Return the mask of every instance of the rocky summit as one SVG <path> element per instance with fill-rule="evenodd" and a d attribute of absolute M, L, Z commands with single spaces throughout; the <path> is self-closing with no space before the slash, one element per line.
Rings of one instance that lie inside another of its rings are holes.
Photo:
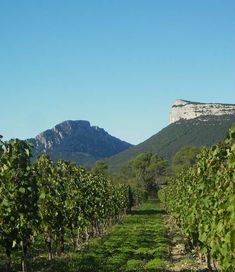
<path fill-rule="evenodd" d="M 170 123 L 172 123 L 176 122 L 181 119 L 193 119 L 202 116 L 209 116 L 230 115 L 235 115 L 235 104 L 210 103 L 205 103 L 193 102 L 185 100 L 180 100 L 180 99 L 175 101 L 171 108 L 170 113 Z"/>
<path fill-rule="evenodd" d="M 92 164 L 95 160 L 100 159 L 114 155 L 132 146 L 132 145 L 108 134 L 104 129 L 97 126 L 91 126 L 89 122 L 81 120 L 76 121 L 70 121 L 65 121 L 57 125 L 53 128 L 45 131 L 41 133 L 34 138 L 28 140 L 34 145 L 33 154 L 35 158 L 42 153 L 48 153 L 54 160 L 60 159 L 69 160 L 81 164 Z"/>

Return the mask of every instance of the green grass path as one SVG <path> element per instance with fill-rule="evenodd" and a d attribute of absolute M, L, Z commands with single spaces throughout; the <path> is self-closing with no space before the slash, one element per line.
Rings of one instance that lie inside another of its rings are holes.
<path fill-rule="evenodd" d="M 90 243 L 88 247 L 79 253 L 75 253 L 58 260 L 49 266 L 44 266 L 43 269 L 37 271 L 78 272 L 93 272 L 98 271 L 102 272 L 133 271 L 158 271 L 165 268 L 167 263 L 166 260 L 168 256 L 168 243 L 164 227 L 161 216 L 162 212 L 159 207 L 157 200 L 149 200 L 139 209 L 134 211 L 129 215 L 120 223 L 112 228 L 110 232 L 101 239 L 97 239 Z"/>

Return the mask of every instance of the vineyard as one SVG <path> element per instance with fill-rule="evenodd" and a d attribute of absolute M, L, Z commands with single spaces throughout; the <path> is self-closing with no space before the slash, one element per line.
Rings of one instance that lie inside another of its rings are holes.
<path fill-rule="evenodd" d="M 187 170 L 180 173 L 177 177 L 172 179 L 166 187 L 160 192 L 160 196 L 168 211 L 175 217 L 183 232 L 188 239 L 189 243 L 191 249 L 195 249 L 207 262 L 208 268 L 211 270 L 227 271 L 231 272 L 235 271 L 235 170 L 235 127 L 233 126 L 226 138 L 222 143 L 214 146 L 210 149 L 204 149 L 199 155 L 196 164 Z"/>
<path fill-rule="evenodd" d="M 70 162 L 60 160 L 55 162 L 46 154 L 39 156 L 35 161 L 31 162 L 31 146 L 26 141 L 17 140 L 1 141 L 0 146 L 0 254 L 1 258 L 0 271 L 62 271 L 59 267 L 64 267 L 65 271 L 175 271 L 168 270 L 171 266 L 170 262 L 169 237 L 166 233 L 162 219 L 163 211 L 156 209 L 158 201 L 148 202 L 144 204 L 148 209 L 131 212 L 132 208 L 140 205 L 146 198 L 146 193 L 142 190 L 124 184 L 111 182 L 107 176 L 100 174 L 95 174 Z M 194 251 L 207 266 L 210 271 L 220 271 L 231 272 L 235 271 L 235 170 L 235 126 L 229 132 L 223 142 L 208 149 L 204 148 L 197 157 L 196 163 L 191 167 L 168 179 L 166 185 L 163 185 L 158 194 L 167 212 L 173 216 L 187 241 L 187 248 Z M 62 256 L 72 256 L 69 262 L 53 262 Z M 120 227 L 113 228 L 113 234 L 106 236 L 114 224 Z M 38 261 L 40 269 L 32 269 Z M 96 238 L 106 237 L 98 243 Z"/>
<path fill-rule="evenodd" d="M 92 238 L 99 236 L 111 225 L 117 223 L 133 206 L 137 205 L 142 201 L 144 196 L 143 192 L 136 189 L 131 190 L 130 186 L 124 185 L 114 185 L 105 177 L 91 174 L 79 167 L 68 162 L 62 161 L 53 162 L 47 155 L 42 155 L 32 164 L 30 160 L 31 155 L 30 151 L 31 147 L 26 142 L 18 140 L 12 140 L 8 142 L 1 141 L 0 156 L 0 243 L 5 252 L 6 266 L 6 271 L 11 271 L 12 267 L 12 258 L 16 259 L 16 255 L 20 253 L 22 261 L 22 271 L 28 271 L 31 249 L 34 244 L 34 249 L 41 239 L 44 245 L 44 250 L 48 250 L 48 257 L 51 261 L 55 256 L 63 254 L 66 246 L 72 245 L 75 252 L 85 242 Z"/>

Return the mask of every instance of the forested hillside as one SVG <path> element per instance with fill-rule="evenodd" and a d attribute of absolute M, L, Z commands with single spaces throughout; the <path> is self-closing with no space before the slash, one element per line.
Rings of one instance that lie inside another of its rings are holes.
<path fill-rule="evenodd" d="M 182 120 L 178 121 L 169 125 L 165 128 L 145 141 L 118 154 L 106 160 L 109 167 L 112 172 L 117 172 L 121 168 L 126 165 L 128 161 L 139 154 L 146 152 L 150 152 L 157 155 L 169 160 L 179 149 L 187 145 L 193 145 L 198 147 L 203 146 L 207 146 L 209 147 L 218 142 L 222 140 L 228 130 L 232 125 L 235 121 L 235 115 L 224 115 L 222 116 L 204 116 L 189 120 Z"/>

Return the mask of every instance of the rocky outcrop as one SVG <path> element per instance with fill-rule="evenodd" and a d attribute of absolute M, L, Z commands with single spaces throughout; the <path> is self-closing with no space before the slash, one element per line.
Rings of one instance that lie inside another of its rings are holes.
<path fill-rule="evenodd" d="M 102 159 L 116 154 L 132 146 L 132 145 L 108 134 L 105 130 L 96 126 L 91 126 L 88 121 L 79 120 L 77 121 L 65 121 L 55 126 L 54 128 L 46 130 L 38 135 L 33 139 L 28 140 L 34 145 L 33 153 L 35 158 L 42 153 L 47 152 L 54 160 L 61 159 L 74 161 L 77 163 L 83 163 L 85 160 L 85 163 L 88 159 L 91 163 L 98 159 Z"/>
<path fill-rule="evenodd" d="M 176 100 L 172 106 L 171 108 L 170 115 L 170 123 L 173 123 L 181 119 L 193 119 L 201 116 L 214 115 L 212 116 L 227 115 L 235 115 L 235 104 L 210 103 L 202 103 L 194 102 L 183 100 Z"/>

